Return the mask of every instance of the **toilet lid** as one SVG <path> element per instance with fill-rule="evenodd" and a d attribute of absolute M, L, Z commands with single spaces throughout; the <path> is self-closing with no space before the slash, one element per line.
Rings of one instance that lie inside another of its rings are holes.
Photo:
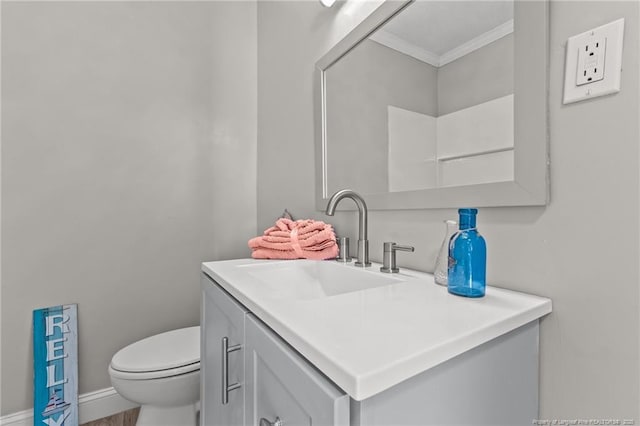
<path fill-rule="evenodd" d="M 117 371 L 139 373 L 165 370 L 179 368 L 187 365 L 199 363 L 200 359 L 200 326 L 195 326 L 174 330 L 159 334 L 143 339 L 123 348 L 114 355 L 111 362 L 111 367 Z"/>

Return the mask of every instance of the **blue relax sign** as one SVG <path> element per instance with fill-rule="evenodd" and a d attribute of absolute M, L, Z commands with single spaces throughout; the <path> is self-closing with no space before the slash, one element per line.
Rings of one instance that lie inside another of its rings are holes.
<path fill-rule="evenodd" d="M 77 375 L 77 304 L 51 307 L 33 311 L 34 383 L 34 425 L 63 426 L 78 426 Z"/>

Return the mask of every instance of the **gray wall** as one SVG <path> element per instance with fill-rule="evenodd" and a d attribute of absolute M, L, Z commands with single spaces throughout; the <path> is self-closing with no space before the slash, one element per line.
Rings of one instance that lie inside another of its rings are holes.
<path fill-rule="evenodd" d="M 257 172 L 258 230 L 261 231 L 270 226 L 286 207 L 298 217 L 313 216 L 314 182 L 313 110 L 314 106 L 313 89 L 315 61 L 345 34 L 344 28 L 351 28 L 379 5 L 380 1 L 339 3 L 329 10 L 316 2 L 278 2 L 258 1 L 258 129 L 259 135 Z M 335 14 L 346 6 L 349 13 Z"/>
<path fill-rule="evenodd" d="M 640 88 L 639 80 L 639 2 L 550 2 L 550 107 L 551 203 L 548 207 L 482 209 L 479 214 L 479 227 L 489 243 L 488 278 L 491 284 L 550 297 L 554 303 L 554 312 L 541 322 L 541 418 L 632 418 L 639 422 L 639 281 L 639 142 Z M 258 106 L 258 229 L 265 229 L 286 206 L 297 216 L 331 220 L 339 234 L 356 238 L 356 213 L 341 212 L 331 219 L 314 210 L 313 85 L 313 64 L 356 23 L 351 19 L 356 2 L 340 3 L 329 11 L 315 2 L 259 2 L 258 7 Z M 564 107 L 561 102 L 566 38 L 621 17 L 626 19 L 623 60 L 622 93 Z M 376 211 L 369 216 L 372 259 L 380 260 L 383 240 L 416 245 L 416 252 L 399 254 L 399 264 L 431 272 L 444 230 L 442 220 L 456 216 L 454 210 Z M 274 167 L 276 159 L 288 167 Z"/>
<path fill-rule="evenodd" d="M 438 68 L 438 116 L 453 112 L 491 100 L 514 93 L 514 35 L 511 33 L 483 47 Z"/>
<path fill-rule="evenodd" d="M 438 107 L 437 84 L 437 68 L 374 41 L 365 40 L 326 71 L 327 99 L 327 124 L 328 192 L 333 193 L 345 186 L 364 193 L 386 192 L 388 188 L 388 119 L 387 106 L 390 105 L 436 117 Z M 367 152 L 367 162 L 360 161 L 363 152 Z"/>
<path fill-rule="evenodd" d="M 120 348 L 150 334 L 199 323 L 199 263 L 206 260 L 247 256 L 246 240 L 256 233 L 256 3 L 196 2 L 2 2 L 2 414 L 32 407 L 31 309 L 67 303 L 79 303 L 79 360 L 80 394 L 110 386 L 106 368 L 112 355 Z"/>

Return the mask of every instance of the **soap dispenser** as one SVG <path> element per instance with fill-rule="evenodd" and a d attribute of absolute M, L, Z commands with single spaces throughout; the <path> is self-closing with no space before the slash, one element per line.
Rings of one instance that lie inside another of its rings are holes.
<path fill-rule="evenodd" d="M 448 274 L 449 252 L 449 247 L 451 238 L 457 231 L 457 222 L 454 220 L 445 220 L 446 229 L 443 242 L 442 243 L 436 261 L 434 272 L 434 279 L 435 283 L 444 286 L 448 286 Z"/>
<path fill-rule="evenodd" d="M 457 295 L 474 298 L 485 296 L 486 280 L 486 244 L 484 238 L 477 232 L 476 222 L 477 209 L 464 208 L 458 210 L 459 216 L 459 231 L 451 238 L 449 253 L 448 282 L 448 292 Z"/>

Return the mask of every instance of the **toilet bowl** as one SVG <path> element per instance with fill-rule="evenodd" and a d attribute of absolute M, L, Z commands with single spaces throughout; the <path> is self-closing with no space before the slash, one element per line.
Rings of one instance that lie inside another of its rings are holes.
<path fill-rule="evenodd" d="M 200 326 L 195 326 L 171 331 L 152 336 L 134 343 L 122 349 L 115 354 L 108 369 L 112 385 L 121 396 L 141 406 L 136 426 L 196 426 L 200 387 Z"/>

